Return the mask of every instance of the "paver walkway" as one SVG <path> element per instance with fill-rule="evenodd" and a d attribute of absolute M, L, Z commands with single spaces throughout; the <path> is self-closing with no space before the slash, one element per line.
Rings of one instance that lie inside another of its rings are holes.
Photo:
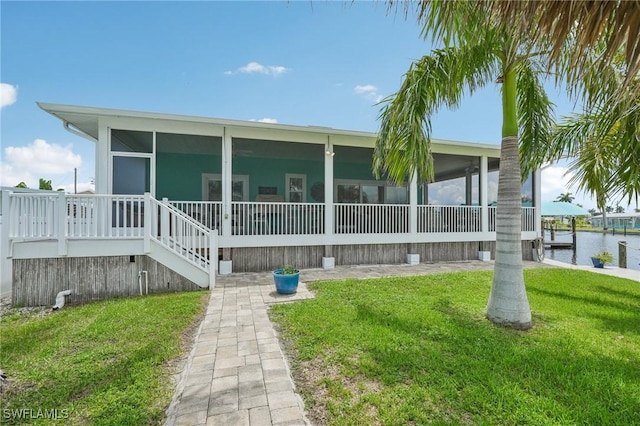
<path fill-rule="evenodd" d="M 313 298 L 305 283 L 320 280 L 355 278 L 373 278 L 385 276 L 418 275 L 467 270 L 492 270 L 495 262 L 468 261 L 464 262 L 445 262 L 433 264 L 405 265 L 341 266 L 331 270 L 315 269 L 303 270 L 297 294 L 291 295 L 278 295 L 275 290 L 271 273 L 238 273 L 218 277 L 216 286 L 211 292 L 207 310 L 196 336 L 195 343 L 178 381 L 176 393 L 169 409 L 166 425 L 251 425 L 308 425 L 302 399 L 296 392 L 287 361 L 281 349 L 275 329 L 268 317 L 267 311 L 270 304 Z M 566 265 L 529 262 L 525 262 L 525 267 L 549 267 Z"/>
<path fill-rule="evenodd" d="M 179 381 L 177 391 L 168 413 L 166 425 L 302 425 L 309 424 L 304 415 L 302 399 L 295 391 L 286 359 L 280 347 L 275 330 L 267 315 L 267 307 L 270 303 L 291 301 L 314 297 L 301 282 L 295 295 L 277 295 L 270 274 L 234 274 L 229 276 L 219 277 L 216 287 L 211 292 L 208 308 L 198 331 L 194 346 Z"/>

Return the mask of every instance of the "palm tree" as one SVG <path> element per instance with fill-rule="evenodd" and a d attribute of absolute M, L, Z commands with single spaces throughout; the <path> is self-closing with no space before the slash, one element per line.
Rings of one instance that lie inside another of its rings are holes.
<path fill-rule="evenodd" d="M 52 185 L 51 180 L 47 180 L 43 178 L 39 178 L 39 189 L 42 190 L 52 190 Z"/>
<path fill-rule="evenodd" d="M 566 192 L 557 197 L 555 201 L 558 202 L 563 202 L 572 203 L 572 201 L 576 198 L 572 196 L 570 192 Z"/>
<path fill-rule="evenodd" d="M 496 24 L 508 29 L 510 33 L 531 38 L 535 41 L 547 38 L 554 41 L 550 47 L 549 64 L 561 67 L 570 66 L 566 70 L 571 80 L 578 81 L 584 71 L 588 70 L 584 61 L 586 54 L 603 41 L 607 45 L 595 66 L 596 70 L 613 62 L 619 50 L 623 49 L 623 60 L 626 70 L 626 75 L 632 78 L 640 72 L 640 1 L 636 0 L 615 1 L 609 0 L 578 1 L 522 0 L 485 0 L 473 2 L 473 6 L 478 12 L 491 17 Z M 442 24 L 446 27 L 457 18 L 455 1 L 451 1 L 437 7 L 444 9 Z M 422 0 L 418 10 L 419 17 L 428 16 L 432 1 Z M 566 39 L 570 39 L 574 42 L 567 46 Z M 626 83 L 632 82 L 628 77 Z"/>
<path fill-rule="evenodd" d="M 431 154 L 431 117 L 442 106 L 457 108 L 466 93 L 473 94 L 476 90 L 496 81 L 502 83 L 502 135 L 496 218 L 496 255 L 493 282 L 485 315 L 489 320 L 524 330 L 531 326 L 531 313 L 523 278 L 521 231 L 521 193 L 522 177 L 519 154 L 519 144 L 526 146 L 547 139 L 552 125 L 552 106 L 542 86 L 544 66 L 541 61 L 544 57 L 541 44 L 535 45 L 526 38 L 515 37 L 506 28 L 496 25 L 488 16 L 478 12 L 470 2 L 432 2 L 422 15 L 424 21 L 423 34 L 446 46 L 413 63 L 406 74 L 400 90 L 386 99 L 381 115 L 381 125 L 374 152 L 374 170 L 378 176 L 384 174 L 397 184 L 415 175 L 419 182 L 433 179 L 433 160 Z"/>

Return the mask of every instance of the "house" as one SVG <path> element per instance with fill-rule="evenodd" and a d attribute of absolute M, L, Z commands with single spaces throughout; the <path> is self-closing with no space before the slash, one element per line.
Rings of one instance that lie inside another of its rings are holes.
<path fill-rule="evenodd" d="M 607 213 L 606 218 L 608 228 L 623 229 L 640 229 L 640 212 L 636 212 L 634 213 Z M 604 227 L 604 218 L 601 214 L 597 216 L 593 216 L 591 220 L 592 226 L 600 228 Z"/>
<path fill-rule="evenodd" d="M 2 193 L 2 256 L 4 264 L 13 269 L 12 284 L 3 281 L 3 290 L 12 285 L 15 304 L 48 304 L 59 290 L 72 289 L 71 302 L 122 295 L 213 286 L 217 273 L 271 270 L 288 263 L 303 268 L 361 264 L 433 262 L 488 258 L 495 248 L 495 207 L 500 150 L 498 146 L 434 139 L 435 181 L 425 185 L 414 180 L 398 186 L 374 178 L 371 163 L 376 134 L 311 126 L 299 126 L 44 103 L 38 103 L 43 110 L 61 120 L 66 129 L 95 143 L 95 195 Z M 539 200 L 539 173 L 533 173 L 523 186 L 522 237 L 524 258 L 531 259 L 531 243 L 540 233 Z"/>

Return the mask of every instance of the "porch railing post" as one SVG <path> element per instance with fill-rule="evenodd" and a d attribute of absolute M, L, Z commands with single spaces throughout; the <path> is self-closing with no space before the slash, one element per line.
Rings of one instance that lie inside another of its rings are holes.
<path fill-rule="evenodd" d="M 152 225 L 152 211 L 151 194 L 148 192 L 144 192 L 144 208 L 143 212 L 144 216 L 144 253 L 150 253 L 151 249 L 150 245 Z"/>
<path fill-rule="evenodd" d="M 67 211 L 66 194 L 63 192 L 59 192 L 56 197 L 58 217 L 56 223 L 56 228 L 58 228 L 54 230 L 54 235 L 58 240 L 58 255 L 63 256 L 67 256 Z"/>
<path fill-rule="evenodd" d="M 165 243 L 169 243 L 169 235 L 170 231 L 168 210 L 165 207 L 160 210 L 160 239 Z M 166 197 L 162 199 L 162 204 L 167 205 L 169 202 Z"/>
<path fill-rule="evenodd" d="M 10 227 L 14 226 L 13 221 L 19 220 L 17 216 L 11 218 L 10 211 L 10 192 L 6 190 L 1 191 L 1 213 L 2 215 L 0 219 L 0 265 L 2 266 L 0 269 L 0 295 L 4 297 L 4 293 L 9 293 L 12 288 L 12 259 L 9 258 L 10 254 L 10 242 L 9 238 L 10 232 Z"/>
<path fill-rule="evenodd" d="M 214 289 L 216 282 L 216 278 L 218 258 L 218 249 L 217 242 L 218 230 L 214 229 L 209 231 L 208 235 L 209 241 L 209 289 Z"/>

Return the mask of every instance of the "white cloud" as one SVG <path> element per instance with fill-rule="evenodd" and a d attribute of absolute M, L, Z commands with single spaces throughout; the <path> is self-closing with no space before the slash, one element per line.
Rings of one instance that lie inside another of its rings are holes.
<path fill-rule="evenodd" d="M 541 197 L 543 202 L 553 201 L 560 195 L 568 191 L 571 192 L 568 182 L 571 178 L 572 174 L 567 174 L 567 168 L 560 166 L 550 166 L 542 170 L 541 179 Z"/>
<path fill-rule="evenodd" d="M 6 83 L 0 83 L 0 107 L 5 108 L 3 107 L 11 105 L 16 102 L 17 98 L 17 89 L 16 87 Z"/>
<path fill-rule="evenodd" d="M 36 139 L 32 144 L 20 147 L 11 146 L 4 148 L 4 158 L 0 166 L 0 186 L 14 186 L 23 180 L 30 187 L 38 187 L 38 178 L 52 179 L 58 176 L 67 175 L 82 165 L 81 156 L 73 152 L 70 145 L 65 147 L 55 144 L 50 144 L 42 139 Z"/>
<path fill-rule="evenodd" d="M 279 122 L 278 121 L 277 119 L 265 117 L 266 118 L 256 119 L 251 119 L 250 121 L 275 124 Z"/>
<path fill-rule="evenodd" d="M 251 62 L 237 69 L 236 72 L 230 71 L 225 71 L 224 75 L 232 75 L 238 72 L 248 74 L 256 74 L 254 73 L 263 74 L 277 76 L 284 74 L 291 71 L 291 69 L 281 66 L 263 65 L 257 62 Z"/>
<path fill-rule="evenodd" d="M 580 191 L 574 186 L 570 186 L 569 182 L 573 176 L 572 172 L 568 172 L 568 168 L 558 165 L 554 165 L 542 169 L 541 178 L 541 194 L 542 202 L 549 202 L 554 201 L 562 194 L 568 192 L 574 197 L 573 204 L 581 204 L 585 209 L 596 208 L 596 202 L 588 195 Z M 610 200 L 607 204 L 612 204 Z"/>
<path fill-rule="evenodd" d="M 371 85 L 355 85 L 354 92 L 358 95 L 362 95 L 367 99 L 375 102 L 376 103 L 380 102 L 383 98 L 378 92 L 378 90 L 376 86 Z"/>

